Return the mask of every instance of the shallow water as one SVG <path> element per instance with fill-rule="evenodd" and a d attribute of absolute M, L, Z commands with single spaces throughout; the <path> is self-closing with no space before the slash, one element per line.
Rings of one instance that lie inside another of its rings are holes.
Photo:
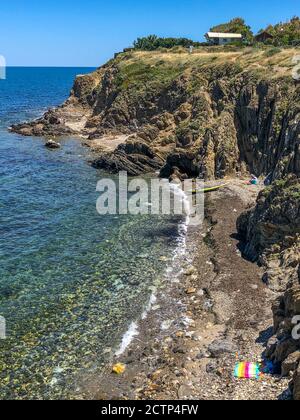
<path fill-rule="evenodd" d="M 5 317 L 7 324 L 7 340 L 0 340 L 0 398 L 68 398 L 74 395 L 77 377 L 84 373 L 98 369 L 112 351 L 120 345 L 122 337 L 132 322 L 138 319 L 146 307 L 153 289 L 161 284 L 168 262 L 161 256 L 171 256 L 180 245 L 182 239 L 178 232 L 178 218 L 146 216 L 99 216 L 96 210 L 96 201 L 99 195 L 96 191 L 97 180 L 106 175 L 88 165 L 89 150 L 81 146 L 79 139 L 61 139 L 62 149 L 53 151 L 45 149 L 43 138 L 25 138 L 7 132 L 7 127 L 13 123 L 37 117 L 47 108 L 61 103 L 67 96 L 75 74 L 88 72 L 92 69 L 8 69 L 7 81 L 0 81 L 0 315 Z"/>

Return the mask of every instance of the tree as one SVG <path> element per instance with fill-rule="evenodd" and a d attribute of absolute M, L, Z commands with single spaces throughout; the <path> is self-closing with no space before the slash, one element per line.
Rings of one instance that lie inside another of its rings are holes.
<path fill-rule="evenodd" d="M 277 46 L 292 45 L 296 45 L 300 43 L 300 21 L 299 17 L 295 16 L 290 20 L 286 22 L 281 22 L 275 25 L 270 25 L 264 30 L 273 35 L 272 45 L 273 44 Z"/>
<path fill-rule="evenodd" d="M 238 17 L 233 19 L 227 23 L 220 24 L 211 28 L 209 32 L 233 33 L 238 33 L 242 34 L 245 41 L 249 42 L 249 43 L 253 41 L 253 33 L 250 26 L 248 26 L 243 18 Z"/>
<path fill-rule="evenodd" d="M 158 37 L 155 35 L 149 35 L 148 37 L 140 38 L 137 39 L 134 43 L 134 48 L 137 49 L 146 50 L 150 50 L 148 51 L 154 50 L 158 48 Z"/>
<path fill-rule="evenodd" d="M 176 46 L 181 46 L 187 48 L 191 46 L 200 46 L 201 44 L 186 38 L 160 38 L 155 35 L 150 35 L 143 38 L 138 38 L 134 43 L 134 48 L 141 50 L 151 51 L 155 50 L 159 48 L 165 48 L 170 49 Z"/>

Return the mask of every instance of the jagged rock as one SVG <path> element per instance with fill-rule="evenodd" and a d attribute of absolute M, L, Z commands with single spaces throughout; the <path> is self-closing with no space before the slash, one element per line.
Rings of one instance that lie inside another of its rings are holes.
<path fill-rule="evenodd" d="M 290 246 L 289 252 L 295 255 L 290 259 L 294 262 L 289 265 L 292 269 L 292 265 L 297 266 L 299 263 L 299 254 L 297 249 L 293 249 L 297 235 L 300 234 L 300 180 L 296 177 L 291 177 L 285 181 L 280 181 L 276 183 L 270 188 L 263 190 L 258 197 L 256 207 L 245 213 L 240 216 L 237 222 L 237 229 L 246 244 L 244 252 L 249 259 L 255 260 L 260 257 L 260 261 L 266 263 L 269 259 L 269 254 L 274 261 L 274 254 L 280 254 L 281 249 L 285 251 Z M 288 259 L 287 255 L 285 254 L 280 257 L 283 261 Z M 284 261 L 285 268 L 288 265 Z M 298 259 L 297 264 L 294 259 Z"/>
<path fill-rule="evenodd" d="M 282 364 L 282 376 L 287 376 L 289 375 L 291 371 L 296 371 L 299 365 L 300 359 L 300 351 L 296 351 L 288 356 L 284 361 Z"/>

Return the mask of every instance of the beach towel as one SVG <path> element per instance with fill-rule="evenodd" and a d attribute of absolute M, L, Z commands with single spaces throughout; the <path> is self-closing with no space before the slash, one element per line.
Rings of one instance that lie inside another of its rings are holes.
<path fill-rule="evenodd" d="M 239 379 L 259 379 L 261 373 L 260 370 L 260 365 L 257 363 L 252 363 L 244 362 L 242 363 L 238 363 L 235 368 L 234 376 Z"/>

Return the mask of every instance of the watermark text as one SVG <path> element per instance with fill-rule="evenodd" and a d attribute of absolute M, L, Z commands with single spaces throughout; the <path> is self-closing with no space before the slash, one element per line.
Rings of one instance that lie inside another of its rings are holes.
<path fill-rule="evenodd" d="M 202 225 L 204 218 L 204 182 L 201 180 L 186 180 L 181 183 L 170 183 L 168 180 L 155 178 L 151 179 L 137 178 L 129 180 L 126 172 L 120 172 L 117 181 L 110 179 L 102 179 L 98 182 L 96 190 L 101 193 L 97 201 L 96 207 L 99 215 L 128 215 L 173 215 L 186 217 L 190 225 Z"/>
<path fill-rule="evenodd" d="M 299 315 L 292 317 L 292 324 L 295 325 L 295 326 L 292 331 L 292 338 L 297 341 L 298 340 L 300 340 L 300 315 Z"/>
<path fill-rule="evenodd" d="M 0 55 L 0 80 L 2 80 L 6 79 L 6 60 L 4 56 Z"/>
<path fill-rule="evenodd" d="M 6 321 L 4 317 L 2 316 L 0 316 L 0 340 L 5 340 L 6 338 Z"/>
<path fill-rule="evenodd" d="M 300 79 L 300 55 L 295 55 L 292 60 L 292 63 L 296 65 L 293 67 L 292 74 L 294 80 L 299 81 Z"/>

